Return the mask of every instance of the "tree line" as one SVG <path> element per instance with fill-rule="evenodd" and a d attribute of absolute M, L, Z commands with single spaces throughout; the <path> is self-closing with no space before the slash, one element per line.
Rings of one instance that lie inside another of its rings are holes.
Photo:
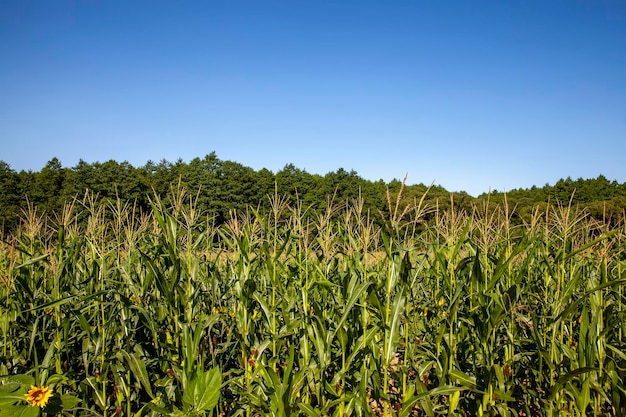
<path fill-rule="evenodd" d="M 151 196 L 157 195 L 162 199 L 167 199 L 173 189 L 180 187 L 196 196 L 197 209 L 211 217 L 219 224 L 227 220 L 233 211 L 241 212 L 251 206 L 262 211 L 270 209 L 270 197 L 276 193 L 312 211 L 323 210 L 331 200 L 335 204 L 362 201 L 363 209 L 374 214 L 388 210 L 390 201 L 403 207 L 421 199 L 429 207 L 475 210 L 481 207 L 507 207 L 514 222 L 528 221 L 536 210 L 540 210 L 550 204 L 572 204 L 583 208 L 591 216 L 609 221 L 621 218 L 626 207 L 626 183 L 619 183 L 600 176 L 594 179 L 562 179 L 553 185 L 482 194 L 475 198 L 464 192 L 450 192 L 441 186 L 424 184 L 406 185 L 399 178 L 389 182 L 365 180 L 353 170 L 340 169 L 323 175 L 309 173 L 289 163 L 275 174 L 267 169 L 255 170 L 236 162 L 220 160 L 214 152 L 202 158 L 196 158 L 187 163 L 180 160 L 173 162 L 163 160 L 157 163 L 149 161 L 144 166 L 136 167 L 127 162 L 110 161 L 90 163 L 81 160 L 75 167 L 67 168 L 56 158 L 51 159 L 40 171 L 15 171 L 6 162 L 0 161 L 0 229 L 4 234 L 15 230 L 28 208 L 52 217 L 59 215 L 66 204 L 89 195 L 91 199 L 130 202 L 138 214 L 149 208 Z"/>

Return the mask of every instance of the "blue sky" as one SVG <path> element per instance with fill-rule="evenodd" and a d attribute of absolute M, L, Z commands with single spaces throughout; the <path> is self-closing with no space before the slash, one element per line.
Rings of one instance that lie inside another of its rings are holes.
<path fill-rule="evenodd" d="M 69 168 L 82 159 L 88 162 L 115 160 L 140 166 L 151 160 L 188 161 L 215 151 L 219 158 L 277 172 L 289 162 L 311 173 L 325 174 L 343 167 L 371 180 L 402 178 L 408 173 L 408 183 L 437 183 L 452 191 L 464 190 L 474 195 L 495 189 L 500 191 L 553 183 L 560 178 L 591 178 L 600 175 L 626 183 L 626 0 L 396 1 L 236 1 L 127 1 L 5 0 L 0 3 L 0 159 L 16 170 L 39 170 L 54 156 Z"/>

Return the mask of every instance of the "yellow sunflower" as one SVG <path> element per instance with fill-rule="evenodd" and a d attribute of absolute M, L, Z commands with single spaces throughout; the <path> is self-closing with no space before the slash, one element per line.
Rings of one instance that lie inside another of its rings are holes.
<path fill-rule="evenodd" d="M 32 407 L 36 406 L 42 408 L 44 408 L 49 400 L 53 393 L 48 387 L 41 387 L 31 386 L 31 388 L 25 395 L 26 400 Z"/>

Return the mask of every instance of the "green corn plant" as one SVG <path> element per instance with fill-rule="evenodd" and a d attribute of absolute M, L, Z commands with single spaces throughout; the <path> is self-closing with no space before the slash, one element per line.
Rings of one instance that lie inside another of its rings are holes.
<path fill-rule="evenodd" d="M 179 186 L 162 198 L 154 195 L 147 211 L 141 213 L 133 203 L 86 194 L 55 217 L 27 207 L 21 227 L 0 246 L 0 414 L 14 413 L 20 406 L 32 414 L 112 416 L 205 415 L 407 416 L 480 415 L 498 416 L 549 415 L 553 416 L 625 415 L 624 279 L 624 223 L 592 219 L 572 205 L 547 204 L 522 217 L 528 222 L 519 224 L 516 210 L 489 202 L 468 212 L 457 208 L 453 199 L 447 209 L 423 206 L 424 198 L 406 201 L 402 185 L 395 195 L 388 192 L 386 212 L 377 219 L 364 209 L 364 199 L 339 203 L 331 196 L 321 210 L 288 200 L 275 191 L 265 204 L 234 213 L 221 225 L 197 209 L 202 193 L 191 195 Z M 28 408 L 25 395 L 30 383 L 54 385 L 54 409 Z"/>

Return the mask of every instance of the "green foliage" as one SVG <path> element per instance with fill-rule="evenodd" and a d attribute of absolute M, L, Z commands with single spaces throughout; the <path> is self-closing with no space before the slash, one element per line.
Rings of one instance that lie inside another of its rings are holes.
<path fill-rule="evenodd" d="M 80 402 L 78 398 L 71 394 L 65 394 L 61 393 L 64 385 L 69 381 L 61 375 L 53 375 L 46 381 L 41 381 L 40 386 L 50 390 L 51 396 L 44 407 L 35 406 L 28 403 L 26 397 L 29 390 L 34 387 L 36 383 L 35 378 L 29 375 L 20 374 L 16 375 L 6 376 L 2 378 L 0 388 L 0 416 L 4 417 L 15 416 L 34 417 L 43 414 L 49 416 L 61 415 L 66 416 L 74 415 Z"/>
<path fill-rule="evenodd" d="M 235 162 L 220 160 L 213 151 L 203 158 L 195 158 L 187 163 L 179 159 L 173 163 L 165 160 L 156 163 L 149 161 L 142 167 L 134 167 L 127 162 L 110 161 L 90 163 L 81 160 L 76 166 L 69 168 L 63 167 L 57 158 L 52 158 L 40 172 L 15 172 L 5 163 L 0 161 L 0 229 L 6 234 L 15 230 L 19 223 L 23 208 L 31 205 L 50 217 L 61 216 L 62 208 L 76 199 L 83 200 L 88 193 L 92 199 L 129 204 L 136 218 L 149 211 L 148 195 L 154 194 L 166 200 L 171 190 L 183 188 L 196 197 L 197 210 L 207 214 L 219 225 L 229 220 L 231 211 L 243 212 L 250 206 L 266 214 L 270 211 L 267 196 L 272 196 L 277 189 L 288 201 L 297 202 L 311 211 L 323 213 L 329 199 L 336 204 L 343 204 L 358 199 L 362 200 L 363 210 L 375 214 L 388 209 L 388 201 L 397 202 L 400 213 L 424 197 L 424 202 L 441 210 L 453 208 L 468 211 L 484 206 L 506 206 L 516 209 L 511 211 L 511 219 L 515 224 L 530 223 L 538 206 L 557 203 L 584 208 L 590 217 L 610 224 L 621 217 L 626 207 L 626 185 L 611 181 L 602 176 L 595 179 L 563 179 L 554 184 L 538 188 L 512 190 L 506 193 L 494 192 L 473 197 L 464 192 L 451 193 L 441 186 L 409 185 L 396 179 L 386 184 L 381 180 L 374 182 L 363 179 L 354 170 L 348 171 L 342 168 L 324 175 L 311 174 L 290 164 L 274 174 L 265 168 L 258 171 Z M 382 219 L 372 216 L 377 225 L 382 227 Z M 432 220 L 430 213 L 423 213 L 424 220 Z"/>
<path fill-rule="evenodd" d="M 121 199 L 96 199 L 90 193 L 61 209 L 61 215 L 47 216 L 32 208 L 26 211 L 22 223 L 0 245 L 0 415 L 96 415 L 105 416 L 216 415 L 329 416 L 557 415 L 565 416 L 626 414 L 626 360 L 624 288 L 624 217 L 601 223 L 574 206 L 551 204 L 532 211 L 532 220 L 519 226 L 513 220 L 513 210 L 492 201 L 465 211 L 451 198 L 445 208 L 423 194 L 404 194 L 412 189 L 400 183 L 389 189 L 382 208 L 375 214 L 365 208 L 363 194 L 350 201 L 329 198 L 323 207 L 313 209 L 274 190 L 263 204 L 240 211 L 233 207 L 219 224 L 210 205 L 201 210 L 202 195 L 179 187 L 165 196 L 151 195 L 141 213 Z M 45 410 L 27 406 L 23 396 L 30 385 L 53 387 L 54 394 Z M 236 171 L 240 176 L 252 171 L 211 158 L 196 163 L 216 172 Z M 331 187 L 354 175 L 343 172 Z"/>
<path fill-rule="evenodd" d="M 221 379 L 221 374 L 218 368 L 214 368 L 206 372 L 199 369 L 196 375 L 187 385 L 184 389 L 183 396 L 184 411 L 186 415 L 201 414 L 213 410 L 216 406 L 220 397 Z"/>

